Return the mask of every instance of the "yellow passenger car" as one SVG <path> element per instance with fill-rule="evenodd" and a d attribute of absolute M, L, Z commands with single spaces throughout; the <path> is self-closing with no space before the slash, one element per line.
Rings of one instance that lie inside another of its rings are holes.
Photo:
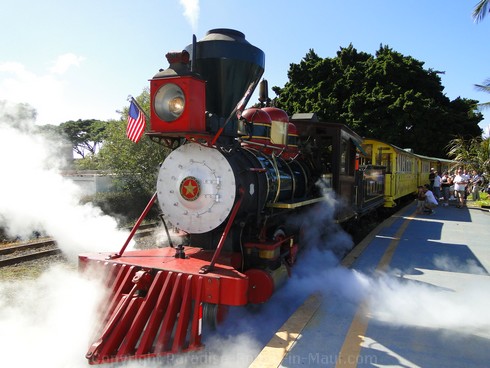
<path fill-rule="evenodd" d="M 395 207 L 401 198 L 416 193 L 419 179 L 418 171 L 418 166 L 419 160 L 417 156 L 411 152 L 400 148 L 388 143 L 373 139 L 364 139 L 362 146 L 367 155 L 361 163 L 368 164 L 386 166 L 385 185 L 385 200 L 384 207 Z"/>
<path fill-rule="evenodd" d="M 417 158 L 418 176 L 418 185 L 422 185 L 429 184 L 429 178 L 430 170 L 433 169 L 441 176 L 445 171 L 450 172 L 456 168 L 457 162 L 452 160 L 432 157 L 420 155 L 416 154 Z"/>

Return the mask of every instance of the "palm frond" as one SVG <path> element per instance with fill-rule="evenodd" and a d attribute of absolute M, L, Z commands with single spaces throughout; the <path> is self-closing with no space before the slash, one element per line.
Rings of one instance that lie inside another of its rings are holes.
<path fill-rule="evenodd" d="M 473 11 L 472 16 L 475 22 L 477 23 L 483 20 L 487 12 L 487 9 L 489 4 L 489 0 L 480 0 L 476 5 Z"/>
<path fill-rule="evenodd" d="M 483 82 L 483 84 L 475 84 L 474 86 L 477 91 L 483 92 L 490 93 L 490 77 Z M 481 110 L 484 109 L 486 109 L 490 107 L 490 102 L 484 102 L 486 103 L 481 103 L 477 104 L 477 108 Z"/>
<path fill-rule="evenodd" d="M 490 108 L 490 102 L 486 102 L 484 103 L 480 103 L 476 105 L 479 110 L 487 109 Z"/>
<path fill-rule="evenodd" d="M 475 84 L 475 88 L 479 91 L 484 92 L 489 92 L 490 94 L 490 86 Z"/>
<path fill-rule="evenodd" d="M 474 85 L 477 90 L 484 92 L 489 92 L 490 94 L 490 79 L 486 79 L 483 83 L 484 84 L 476 84 Z"/>

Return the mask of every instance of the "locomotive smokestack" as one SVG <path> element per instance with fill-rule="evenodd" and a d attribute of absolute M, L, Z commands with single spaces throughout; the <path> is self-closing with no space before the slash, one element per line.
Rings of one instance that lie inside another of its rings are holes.
<path fill-rule="evenodd" d="M 229 117 L 233 110 L 247 93 L 247 97 L 240 104 L 246 104 L 264 72 L 265 58 L 263 51 L 252 45 L 246 40 L 244 34 L 238 31 L 229 29 L 214 29 L 209 31 L 205 37 L 194 45 L 189 45 L 186 49 L 191 55 L 192 69 L 199 74 L 206 82 L 206 111 L 225 119 Z M 228 123 L 224 135 L 236 135 L 237 125 L 236 118 Z"/>

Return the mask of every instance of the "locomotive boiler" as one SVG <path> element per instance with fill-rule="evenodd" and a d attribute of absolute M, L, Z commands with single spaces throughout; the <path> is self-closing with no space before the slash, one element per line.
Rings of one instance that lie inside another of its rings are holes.
<path fill-rule="evenodd" d="M 262 51 L 249 43 L 241 32 L 227 29 L 216 29 L 208 32 L 203 40 L 194 42 L 182 51 L 167 54 L 169 68 L 160 71 L 150 80 L 151 112 L 150 130 L 145 134 L 152 140 L 173 150 L 160 166 L 155 194 L 131 233 L 130 238 L 149 208 L 158 201 L 164 225 L 179 229 L 185 235 L 181 243 L 162 248 L 125 251 L 128 241 L 118 253 L 80 254 L 79 261 L 81 269 L 99 268 L 104 270 L 105 282 L 110 292 L 98 336 L 86 355 L 90 364 L 142 358 L 200 349 L 203 328 L 215 325 L 222 319 L 227 307 L 266 302 L 288 277 L 301 247 L 301 234 L 308 231 L 307 225 L 298 220 L 302 212 L 321 203 L 326 192 L 334 190 L 344 205 L 337 212 L 338 220 L 354 216 L 362 210 L 358 203 L 363 188 L 357 186 L 360 171 L 356 166 L 356 153 L 360 146 L 360 137 L 343 125 L 319 122 L 314 115 L 289 116 L 282 110 L 272 107 L 245 108 L 264 71 L 265 57 Z M 260 101 L 264 102 L 268 99 L 261 93 Z"/>

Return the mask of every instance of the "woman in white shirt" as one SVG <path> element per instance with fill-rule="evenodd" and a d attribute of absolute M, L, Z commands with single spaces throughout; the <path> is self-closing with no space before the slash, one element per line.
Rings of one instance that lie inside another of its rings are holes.
<path fill-rule="evenodd" d="M 464 205 L 466 186 L 468 182 L 466 177 L 463 173 L 463 169 L 458 169 L 457 174 L 454 179 L 454 189 L 458 203 L 457 207 L 461 209 Z"/>
<path fill-rule="evenodd" d="M 441 177 L 437 171 L 435 171 L 435 175 L 434 179 L 433 190 L 432 188 L 433 193 L 437 200 L 439 200 L 441 196 Z"/>

